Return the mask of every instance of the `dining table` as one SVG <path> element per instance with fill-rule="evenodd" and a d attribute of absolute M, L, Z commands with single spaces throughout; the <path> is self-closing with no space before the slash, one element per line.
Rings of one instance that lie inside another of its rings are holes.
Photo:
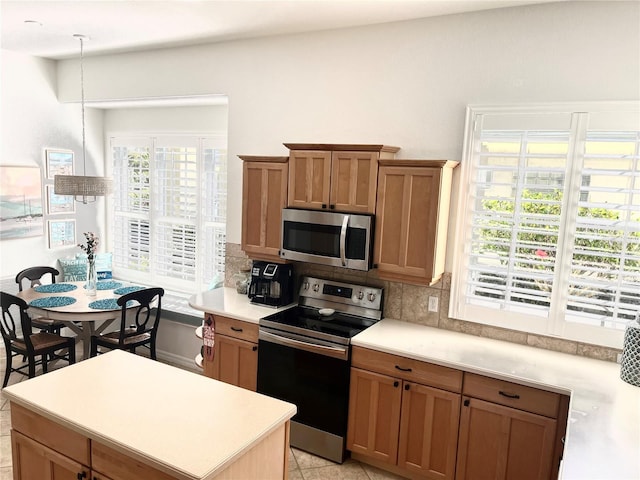
<path fill-rule="evenodd" d="M 117 303 L 117 299 L 122 295 L 147 287 L 114 280 L 103 280 L 97 282 L 97 288 L 94 295 L 85 290 L 85 281 L 57 283 L 39 285 L 19 292 L 17 296 L 23 299 L 28 305 L 28 312 L 31 317 L 41 317 L 62 322 L 76 334 L 76 343 L 82 342 L 83 352 L 82 359 L 89 358 L 91 336 L 100 334 L 116 320 L 121 318 L 121 307 Z M 127 309 L 136 306 L 136 302 L 128 302 Z"/>

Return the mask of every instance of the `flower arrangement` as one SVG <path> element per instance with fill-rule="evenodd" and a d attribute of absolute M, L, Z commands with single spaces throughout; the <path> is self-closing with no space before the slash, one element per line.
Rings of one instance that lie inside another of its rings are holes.
<path fill-rule="evenodd" d="M 78 244 L 78 245 L 87 255 L 89 260 L 93 260 L 95 254 L 97 250 L 99 243 L 99 238 L 92 232 L 85 232 L 84 234 L 86 241 L 86 245 Z"/>

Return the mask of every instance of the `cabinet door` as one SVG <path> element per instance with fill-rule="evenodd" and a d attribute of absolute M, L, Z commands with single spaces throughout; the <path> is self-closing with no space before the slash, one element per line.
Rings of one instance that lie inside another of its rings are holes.
<path fill-rule="evenodd" d="M 256 162 L 243 162 L 243 205 L 242 228 L 242 248 L 250 258 L 255 258 L 268 260 L 279 259 L 279 251 L 281 243 L 281 211 L 286 206 L 287 198 L 288 165 L 284 163 Z"/>
<path fill-rule="evenodd" d="M 298 208 L 327 209 L 330 202 L 331 157 L 331 151 L 317 151 L 291 150 L 289 160 L 288 206 Z"/>
<path fill-rule="evenodd" d="M 397 460 L 398 439 L 402 391 L 400 385 L 400 380 L 384 375 L 353 368 L 351 372 L 347 443 L 347 447 L 350 451 L 369 456 L 380 461 L 394 465 Z"/>
<path fill-rule="evenodd" d="M 258 346 L 254 343 L 229 337 L 222 335 L 217 335 L 216 338 L 214 360 L 214 370 L 218 375 L 214 377 L 221 381 L 247 389 L 256 391 L 257 385 L 257 372 Z"/>
<path fill-rule="evenodd" d="M 460 395 L 442 390 L 404 381 L 403 387 L 398 459 L 398 466 L 406 470 L 434 479 L 454 479 L 457 446 L 460 405 Z"/>
<path fill-rule="evenodd" d="M 382 166 L 379 171 L 378 194 L 376 211 L 375 262 L 381 277 L 403 279 L 411 277 L 422 283 L 430 283 L 434 275 L 434 266 L 436 238 L 438 221 L 438 207 L 441 170 L 436 168 Z"/>
<path fill-rule="evenodd" d="M 84 473 L 83 478 L 89 478 L 90 470 L 83 465 L 23 435 L 13 429 L 11 433 L 13 468 L 14 480 L 77 480 Z"/>
<path fill-rule="evenodd" d="M 378 169 L 378 152 L 371 152 L 336 151 L 332 153 L 331 170 L 330 203 L 329 208 L 338 211 L 370 213 L 375 213 Z"/>
<path fill-rule="evenodd" d="M 490 479 L 495 480 L 547 480 L 552 477 L 552 462 L 557 420 L 472 398 L 464 397 L 461 412 L 456 480 Z"/>

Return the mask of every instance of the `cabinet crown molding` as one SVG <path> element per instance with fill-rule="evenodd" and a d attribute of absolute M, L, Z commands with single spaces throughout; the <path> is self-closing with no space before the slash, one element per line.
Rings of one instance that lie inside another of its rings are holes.
<path fill-rule="evenodd" d="M 425 159 L 395 159 L 380 159 L 378 163 L 383 166 L 413 167 L 420 167 L 447 168 L 454 168 L 461 162 L 449 160 Z"/>
<path fill-rule="evenodd" d="M 378 144 L 336 144 L 314 143 L 283 143 L 284 146 L 291 150 L 314 150 L 337 151 L 356 151 L 363 152 L 370 151 L 395 153 L 400 150 L 400 147 L 390 146 Z"/>
<path fill-rule="evenodd" d="M 267 156 L 245 155 L 238 155 L 239 158 L 244 161 L 257 162 L 285 163 L 287 163 L 290 157 L 286 156 Z"/>

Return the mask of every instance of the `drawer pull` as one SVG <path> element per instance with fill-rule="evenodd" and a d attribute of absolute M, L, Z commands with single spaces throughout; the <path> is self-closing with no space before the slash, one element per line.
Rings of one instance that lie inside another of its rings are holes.
<path fill-rule="evenodd" d="M 413 370 L 410 368 L 403 368 L 397 365 L 395 365 L 395 368 L 398 370 L 405 372 L 410 372 Z"/>
<path fill-rule="evenodd" d="M 243 332 L 243 329 L 242 328 L 232 327 L 234 326 L 230 327 L 231 329 L 232 330 L 236 332 Z"/>
<path fill-rule="evenodd" d="M 399 386 L 399 382 L 398 381 L 394 381 L 393 385 L 395 389 L 396 388 Z"/>
<path fill-rule="evenodd" d="M 499 394 L 502 396 L 512 399 L 519 399 L 520 397 L 520 395 L 516 394 L 511 394 L 503 391 L 499 391 Z"/>

